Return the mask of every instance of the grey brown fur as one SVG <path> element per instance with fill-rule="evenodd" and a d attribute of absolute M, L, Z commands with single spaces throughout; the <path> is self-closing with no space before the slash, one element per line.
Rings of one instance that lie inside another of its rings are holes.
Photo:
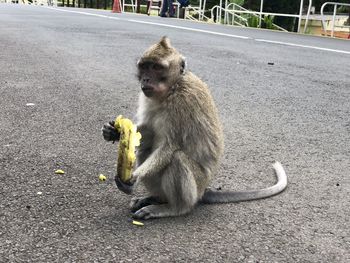
<path fill-rule="evenodd" d="M 192 73 L 185 69 L 185 61 L 181 54 L 170 45 L 169 39 L 164 37 L 160 42 L 150 47 L 144 54 L 138 63 L 138 75 L 143 93 L 140 94 L 137 115 L 137 126 L 142 135 L 142 140 L 137 152 L 137 166 L 133 173 L 132 183 L 144 183 L 150 195 L 144 198 L 133 199 L 131 206 L 134 218 L 145 219 L 180 215 L 190 212 L 199 201 L 207 203 L 243 201 L 267 197 L 276 194 L 284 189 L 287 183 L 283 167 L 278 163 L 274 164 L 277 175 L 280 179 L 278 187 L 274 186 L 267 189 L 248 192 L 219 192 L 211 191 L 208 187 L 213 177 L 217 172 L 223 151 L 223 133 L 217 110 L 207 85 Z M 107 124 L 103 129 L 103 134 L 106 140 L 111 137 L 109 133 L 114 133 L 112 126 Z"/>

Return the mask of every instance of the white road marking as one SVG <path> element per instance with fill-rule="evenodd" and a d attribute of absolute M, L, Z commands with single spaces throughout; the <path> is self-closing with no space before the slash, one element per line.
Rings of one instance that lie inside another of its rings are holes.
<path fill-rule="evenodd" d="M 121 19 L 117 17 L 113 17 L 104 15 L 89 13 L 87 12 L 77 11 L 62 9 L 50 7 L 44 7 L 46 8 L 58 11 L 72 13 L 80 14 L 84 15 L 100 17 L 110 19 L 121 20 Z"/>
<path fill-rule="evenodd" d="M 127 21 L 136 23 L 147 24 L 155 25 L 160 26 L 173 28 L 185 30 L 198 32 L 216 35 L 225 36 L 234 38 L 247 39 L 253 39 L 250 37 L 248 37 L 237 35 L 223 33 L 212 31 L 205 30 L 188 27 L 179 26 L 166 24 L 159 23 L 153 22 L 144 21 L 140 20 L 127 19 Z"/>
<path fill-rule="evenodd" d="M 224 36 L 236 38 L 245 39 L 253 39 L 249 37 L 248 37 L 230 34 L 228 34 L 212 31 L 198 29 L 173 25 L 165 24 L 161 23 L 151 22 L 139 20 L 129 19 L 125 19 L 114 17 L 104 15 L 88 13 L 88 12 L 73 11 L 69 10 L 47 7 L 50 9 L 66 12 L 81 14 L 86 15 L 100 17 L 110 19 L 114 19 L 126 21 L 136 23 L 144 24 L 148 24 L 160 26 L 173 28 L 191 31 L 193 31 L 211 34 Z"/>
<path fill-rule="evenodd" d="M 261 39 L 254 39 L 255 41 L 260 42 L 270 43 L 274 44 L 285 45 L 289 46 L 305 48 L 312 49 L 320 50 L 325 51 L 333 52 L 346 54 L 350 54 L 350 51 L 341 50 L 326 48 L 314 46 L 305 45 L 297 44 L 286 42 L 277 41 Z"/>
<path fill-rule="evenodd" d="M 46 7 L 46 8 L 58 11 L 65 12 L 80 14 L 85 15 L 98 17 L 110 19 L 126 21 L 134 23 L 145 24 L 160 26 L 164 27 L 180 29 L 184 30 L 204 33 L 208 34 L 217 35 L 248 40 L 255 40 L 253 41 L 268 43 L 288 46 L 312 49 L 324 51 L 331 52 L 346 54 L 350 55 L 350 51 L 326 48 L 315 46 L 305 45 L 286 42 L 278 41 L 263 39 L 255 39 L 255 38 L 238 35 L 223 33 L 218 32 L 193 28 L 189 27 L 179 26 L 173 25 L 147 21 L 131 19 L 127 19 L 97 14 L 85 12 L 62 9 L 50 7 Z"/>

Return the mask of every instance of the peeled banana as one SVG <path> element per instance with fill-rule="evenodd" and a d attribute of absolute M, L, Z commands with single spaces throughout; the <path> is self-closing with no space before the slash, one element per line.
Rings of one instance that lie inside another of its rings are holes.
<path fill-rule="evenodd" d="M 135 147 L 140 146 L 141 134 L 137 130 L 137 128 L 130 119 L 124 118 L 121 114 L 116 118 L 114 127 L 120 134 L 118 154 L 117 165 L 117 175 L 122 182 L 126 183 L 130 182 L 132 170 L 136 160 Z"/>
<path fill-rule="evenodd" d="M 105 175 L 101 174 L 99 176 L 99 180 L 102 181 L 106 181 L 107 179 Z"/>

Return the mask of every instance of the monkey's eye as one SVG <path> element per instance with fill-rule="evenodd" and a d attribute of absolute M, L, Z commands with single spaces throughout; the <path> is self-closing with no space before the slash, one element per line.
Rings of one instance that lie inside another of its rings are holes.
<path fill-rule="evenodd" d="M 167 79 L 167 77 L 163 76 L 162 77 L 161 76 L 159 80 L 162 82 L 165 82 Z"/>
<path fill-rule="evenodd" d="M 164 69 L 164 67 L 162 65 L 158 64 L 153 64 L 152 69 L 158 71 Z"/>
<path fill-rule="evenodd" d="M 141 63 L 138 65 L 139 69 L 143 70 L 147 70 L 149 66 L 149 64 L 147 63 Z"/>

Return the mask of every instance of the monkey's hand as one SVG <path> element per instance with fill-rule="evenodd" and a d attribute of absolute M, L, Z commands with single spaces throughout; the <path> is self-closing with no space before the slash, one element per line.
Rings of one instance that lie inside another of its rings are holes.
<path fill-rule="evenodd" d="M 142 176 L 140 169 L 136 169 L 132 174 L 130 181 L 130 183 L 134 185 Z"/>
<path fill-rule="evenodd" d="M 115 181 L 118 188 L 118 189 L 127 194 L 132 194 L 133 190 L 133 183 L 129 182 L 131 183 L 125 183 L 117 176 L 115 176 Z"/>
<path fill-rule="evenodd" d="M 110 121 L 110 122 L 105 124 L 102 128 L 102 132 L 103 138 L 107 141 L 112 141 L 114 144 L 114 142 L 119 140 L 120 138 L 120 133 L 115 127 L 115 123 L 114 121 Z"/>

